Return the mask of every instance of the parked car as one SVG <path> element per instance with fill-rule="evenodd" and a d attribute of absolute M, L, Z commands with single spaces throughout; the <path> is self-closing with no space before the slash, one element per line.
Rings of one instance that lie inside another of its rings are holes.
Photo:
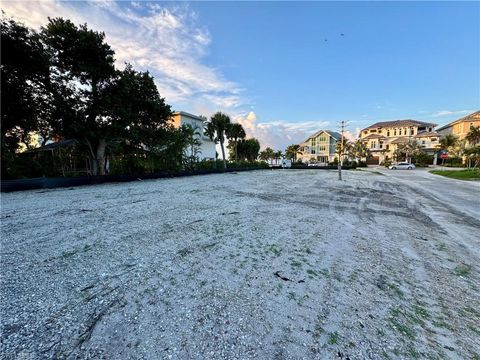
<path fill-rule="evenodd" d="M 415 169 L 415 165 L 407 162 L 398 162 L 400 163 L 391 164 L 393 165 L 389 166 L 389 169 L 395 170 L 398 169 L 411 170 Z"/>

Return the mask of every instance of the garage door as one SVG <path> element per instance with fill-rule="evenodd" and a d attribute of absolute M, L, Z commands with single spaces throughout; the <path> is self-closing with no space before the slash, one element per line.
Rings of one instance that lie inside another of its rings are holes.
<path fill-rule="evenodd" d="M 370 165 L 379 165 L 379 157 L 377 156 L 373 156 L 368 159 L 367 160 L 367 164 Z"/>

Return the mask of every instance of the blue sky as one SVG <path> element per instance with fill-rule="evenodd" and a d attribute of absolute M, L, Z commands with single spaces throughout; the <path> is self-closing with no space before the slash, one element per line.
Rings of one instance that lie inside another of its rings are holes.
<path fill-rule="evenodd" d="M 106 32 L 108 41 L 116 51 L 118 67 L 127 61 L 139 69 L 148 70 L 155 76 L 160 92 L 174 108 L 208 116 L 219 109 L 229 113 L 234 120 L 243 124 L 249 135 L 259 138 L 263 145 L 283 149 L 287 144 L 300 142 L 310 133 L 322 128 L 336 130 L 339 120 L 347 120 L 352 133 L 377 121 L 411 118 L 443 124 L 480 108 L 480 2 L 193 2 L 189 3 L 140 1 L 62 2 L 47 0 L 40 2 L 2 2 L 2 10 L 35 28 L 46 23 L 47 16 L 61 16 L 70 18 L 75 22 L 87 22 L 90 27 Z"/>

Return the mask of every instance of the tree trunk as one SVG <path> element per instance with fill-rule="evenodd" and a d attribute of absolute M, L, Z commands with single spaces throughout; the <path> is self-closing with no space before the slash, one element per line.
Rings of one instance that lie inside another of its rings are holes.
<path fill-rule="evenodd" d="M 99 139 L 96 151 L 97 172 L 99 172 L 95 175 L 105 175 L 105 155 L 106 143 L 106 139 Z"/>
<path fill-rule="evenodd" d="M 239 161 L 238 160 L 238 154 L 237 149 L 238 145 L 238 141 L 236 139 L 235 144 L 235 162 Z"/>
<path fill-rule="evenodd" d="M 222 139 L 220 139 L 221 151 L 222 151 L 223 163 L 223 168 L 226 169 L 226 165 L 225 152 L 223 144 L 224 143 Z"/>

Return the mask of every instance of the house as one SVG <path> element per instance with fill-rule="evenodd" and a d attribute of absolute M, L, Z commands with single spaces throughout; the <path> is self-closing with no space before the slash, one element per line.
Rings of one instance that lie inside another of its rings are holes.
<path fill-rule="evenodd" d="M 452 134 L 456 136 L 461 140 L 464 139 L 467 134 L 470 130 L 470 126 L 476 127 L 480 127 L 480 110 L 470 114 L 464 117 L 454 121 L 437 129 L 437 132 L 441 134 L 441 135 Z"/>
<path fill-rule="evenodd" d="M 438 124 L 408 119 L 409 120 L 396 120 L 392 121 L 378 122 L 360 131 L 360 140 L 365 143 L 372 153 L 372 157 L 368 161 L 369 164 L 381 164 L 384 160 L 393 159 L 395 151 L 402 145 L 411 140 L 416 140 L 426 153 L 431 154 L 438 152 L 440 146 L 439 142 L 441 135 L 433 129 Z"/>
<path fill-rule="evenodd" d="M 204 134 L 204 123 L 206 120 L 206 118 L 198 116 L 182 111 L 178 111 L 173 113 L 172 120 L 174 128 L 179 128 L 183 125 L 188 125 L 197 131 L 197 138 L 201 141 L 199 157 L 200 160 L 207 159 L 215 160 L 216 156 L 216 144 L 209 137 Z"/>
<path fill-rule="evenodd" d="M 337 143 L 341 139 L 341 135 L 337 132 L 326 130 L 320 130 L 307 138 L 304 142 L 300 144 L 300 150 L 301 156 L 299 157 L 304 163 L 309 162 L 314 162 L 327 165 L 330 162 L 334 161 L 334 158 L 339 156 L 335 152 L 335 147 Z"/>

